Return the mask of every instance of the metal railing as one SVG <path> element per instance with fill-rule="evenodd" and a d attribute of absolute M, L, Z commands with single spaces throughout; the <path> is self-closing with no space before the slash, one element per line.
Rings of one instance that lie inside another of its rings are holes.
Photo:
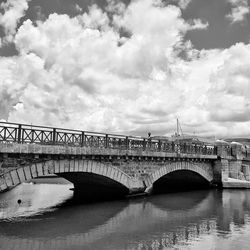
<path fill-rule="evenodd" d="M 170 142 L 165 140 L 159 140 L 148 138 L 109 134 L 67 129 L 23 124 L 0 122 L 0 142 L 9 143 L 34 144 L 53 145 L 64 145 L 86 147 L 108 148 L 130 150 L 157 151 L 174 153 L 200 154 L 205 155 L 216 155 L 216 147 L 212 145 L 198 145 L 198 144 Z"/>

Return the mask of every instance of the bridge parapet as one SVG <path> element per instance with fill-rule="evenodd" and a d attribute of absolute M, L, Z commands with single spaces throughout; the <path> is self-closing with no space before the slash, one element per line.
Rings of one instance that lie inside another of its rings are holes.
<path fill-rule="evenodd" d="M 137 137 L 120 135 L 109 134 L 88 132 L 89 131 L 71 130 L 67 129 L 38 126 L 23 124 L 0 122 L 0 143 L 14 143 L 30 145 L 31 144 L 37 144 L 51 146 L 49 145 L 63 146 L 91 148 L 106 149 L 131 150 L 142 151 L 165 152 L 169 153 L 184 154 L 211 155 L 217 155 L 216 147 L 212 145 L 202 145 L 172 142 L 164 140 L 157 140 L 150 138 Z"/>

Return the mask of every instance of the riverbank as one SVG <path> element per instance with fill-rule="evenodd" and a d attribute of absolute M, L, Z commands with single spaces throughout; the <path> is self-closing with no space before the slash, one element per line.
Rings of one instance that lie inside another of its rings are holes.
<path fill-rule="evenodd" d="M 228 178 L 227 181 L 223 181 L 222 183 L 222 187 L 225 188 L 229 188 L 246 189 L 250 189 L 250 181 L 241 180 L 230 178 Z"/>

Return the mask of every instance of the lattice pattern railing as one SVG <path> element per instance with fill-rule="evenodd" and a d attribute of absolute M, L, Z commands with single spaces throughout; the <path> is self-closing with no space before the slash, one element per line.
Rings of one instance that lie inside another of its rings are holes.
<path fill-rule="evenodd" d="M 173 153 L 201 154 L 204 155 L 216 155 L 216 147 L 209 145 L 201 145 L 171 142 L 164 140 L 157 140 L 149 138 L 141 138 L 129 136 L 117 135 L 100 133 L 86 132 L 88 131 L 73 130 L 58 128 L 46 127 L 12 123 L 0 122 L 0 142 L 11 143 L 11 142 L 22 143 L 48 144 L 53 145 L 60 145 L 81 146 L 103 148 L 107 148 L 131 150 L 136 150 L 159 151 Z"/>

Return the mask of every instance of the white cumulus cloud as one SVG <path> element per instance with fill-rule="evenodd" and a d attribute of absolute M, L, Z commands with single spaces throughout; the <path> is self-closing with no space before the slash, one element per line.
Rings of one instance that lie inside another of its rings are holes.
<path fill-rule="evenodd" d="M 247 0 L 228 0 L 232 7 L 231 11 L 232 12 L 228 14 L 227 17 L 232 23 L 241 22 L 245 19 L 246 15 L 249 14 L 250 10 Z"/>
<path fill-rule="evenodd" d="M 170 134 L 174 131 L 176 117 L 180 118 L 184 132 L 212 135 L 247 134 L 250 121 L 248 113 L 249 87 L 248 61 L 250 45 L 238 44 L 224 50 L 195 50 L 190 41 L 185 41 L 184 36 L 190 30 L 208 27 L 200 19 L 187 22 L 182 18 L 180 8 L 172 5 L 166 5 L 159 1 L 148 0 L 144 1 L 133 1 L 127 6 L 117 6 L 110 0 L 111 7 L 104 11 L 94 5 L 90 7 L 88 12 L 71 18 L 67 15 L 52 14 L 44 21 L 39 21 L 35 26 L 29 19 L 23 23 L 15 36 L 14 42 L 20 54 L 10 58 L 0 58 L 0 87 L 1 91 L 0 118 L 12 121 L 19 122 L 76 128 L 86 130 L 146 134 L 149 130 L 153 134 Z"/>
<path fill-rule="evenodd" d="M 3 14 L 0 13 L 0 24 L 4 29 L 6 36 L 4 39 L 7 43 L 8 42 L 12 41 L 13 37 L 13 36 L 16 32 L 17 25 L 20 20 L 24 15 L 26 11 L 28 8 L 28 2 L 31 0 L 6 0 L 8 1 L 0 3 L 0 8 L 3 12 Z"/>

